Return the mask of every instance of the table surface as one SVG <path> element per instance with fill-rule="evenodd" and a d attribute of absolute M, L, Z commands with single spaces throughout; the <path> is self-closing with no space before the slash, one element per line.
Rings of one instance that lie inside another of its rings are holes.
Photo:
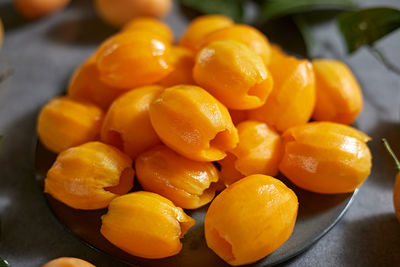
<path fill-rule="evenodd" d="M 55 257 L 70 256 L 85 259 L 99 266 L 125 266 L 90 248 L 64 229 L 50 211 L 35 177 L 33 162 L 33 147 L 37 114 L 41 106 L 53 97 L 63 92 L 73 69 L 88 56 L 101 41 L 114 32 L 96 17 L 89 1 L 73 1 L 69 7 L 56 15 L 33 22 L 25 22 L 13 10 L 11 1 L 1 0 L 0 5 L 0 14 L 6 29 L 5 40 L 0 56 L 0 73 L 3 79 L 0 83 L 0 134 L 4 137 L 0 152 L 0 215 L 1 221 L 0 256 L 6 259 L 15 267 L 39 266 Z M 371 175 L 361 188 L 351 207 L 342 220 L 324 237 L 310 249 L 282 266 L 395 266 L 400 264 L 400 226 L 394 214 L 392 200 L 392 190 L 396 173 L 392 162 L 380 143 L 382 137 L 388 138 L 396 151 L 400 154 L 400 77 L 390 72 L 366 49 L 362 49 L 350 56 L 346 54 L 337 30 L 331 22 L 312 28 L 316 40 L 315 55 L 343 60 L 350 66 L 361 83 L 364 95 L 364 109 L 356 124 L 358 128 L 370 135 L 373 139 L 369 144 L 373 155 L 373 167 Z M 379 42 L 377 46 L 392 62 L 400 66 L 400 30 Z M 176 4 L 166 20 L 174 29 L 178 37 L 188 22 Z M 362 5 L 388 5 L 400 8 L 400 2 L 395 0 L 389 1 L 362 1 Z"/>

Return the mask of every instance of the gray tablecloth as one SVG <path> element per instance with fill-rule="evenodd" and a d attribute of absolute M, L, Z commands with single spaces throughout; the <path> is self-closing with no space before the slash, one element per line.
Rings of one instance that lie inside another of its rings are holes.
<path fill-rule="evenodd" d="M 124 266 L 91 249 L 65 230 L 50 212 L 34 175 L 32 147 L 38 110 L 44 103 L 64 90 L 72 70 L 93 51 L 98 43 L 113 32 L 110 28 L 104 27 L 94 14 L 88 1 L 75 1 L 65 10 L 54 16 L 28 23 L 23 21 L 13 10 L 11 2 L 2 0 L 0 4 L 0 13 L 6 28 L 5 42 L 0 54 L 0 72 L 4 79 L 0 84 L 0 133 L 4 138 L 0 151 L 0 211 L 1 221 L 0 256 L 8 259 L 12 266 L 38 266 L 53 258 L 63 256 L 72 256 L 85 259 L 98 266 Z M 396 220 L 393 210 L 392 199 L 392 191 L 395 174 L 394 165 L 385 152 L 380 142 L 381 137 L 387 137 L 400 155 L 400 77 L 390 72 L 375 59 L 366 49 L 362 49 L 351 56 L 347 56 L 333 25 L 325 24 L 313 30 L 318 41 L 315 49 L 320 56 L 339 58 L 349 64 L 362 84 L 364 95 L 364 109 L 357 122 L 357 127 L 369 134 L 374 140 L 369 144 L 374 157 L 372 174 L 362 187 L 352 206 L 342 220 L 331 231 L 309 250 L 284 265 L 289 266 L 396 266 L 400 266 L 400 225 Z M 400 30 L 379 42 L 378 46 L 391 61 L 400 67 Z M 179 37 L 187 22 L 176 6 L 167 19 Z M 376 1 L 362 1 L 363 5 L 389 4 L 400 7 L 400 1 Z"/>

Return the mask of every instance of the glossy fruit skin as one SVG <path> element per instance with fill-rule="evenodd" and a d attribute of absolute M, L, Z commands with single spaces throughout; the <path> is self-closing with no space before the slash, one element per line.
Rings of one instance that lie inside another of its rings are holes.
<path fill-rule="evenodd" d="M 77 258 L 67 257 L 61 257 L 50 261 L 42 266 L 43 267 L 95 267 L 94 265 L 88 262 Z"/>
<path fill-rule="evenodd" d="M 196 52 L 200 49 L 202 44 L 202 40 L 209 34 L 217 30 L 233 25 L 234 23 L 231 18 L 221 15 L 206 15 L 198 17 L 191 22 L 182 36 L 179 42 L 179 46 L 185 47 L 195 52 Z"/>
<path fill-rule="evenodd" d="M 230 40 L 213 42 L 202 49 L 197 55 L 195 66 L 193 70 L 193 76 L 195 81 L 213 95 L 227 107 L 230 109 L 236 109 L 240 110 L 260 107 L 264 104 L 273 87 L 273 80 L 271 75 L 265 66 L 261 58 L 246 46 L 241 43 Z"/>
<path fill-rule="evenodd" d="M 351 192 L 358 188 L 367 178 L 371 170 L 371 154 L 366 142 L 371 139 L 363 133 L 351 127 L 341 124 L 329 122 L 314 122 L 291 128 L 282 135 L 285 145 L 283 158 L 280 164 L 279 168 L 282 173 L 295 184 L 300 187 L 307 190 L 318 193 L 330 194 L 345 193 Z"/>
<path fill-rule="evenodd" d="M 316 79 L 316 103 L 313 115 L 313 118 L 318 121 L 331 121 L 346 124 L 350 124 L 354 122 L 361 110 L 363 105 L 362 93 L 356 78 L 348 67 L 342 62 L 336 60 L 324 59 L 317 59 L 312 61 Z"/>
<path fill-rule="evenodd" d="M 236 126 L 239 134 L 239 143 L 231 152 L 232 154 L 230 158 L 220 161 L 221 169 L 221 178 L 227 186 L 235 182 L 240 178 L 254 174 L 262 174 L 274 176 L 278 174 L 278 167 L 283 151 L 283 145 L 279 134 L 273 129 L 264 123 L 249 120 L 240 123 Z M 237 174 L 237 173 L 241 174 L 241 177 Z"/>
<path fill-rule="evenodd" d="M 180 84 L 191 85 L 195 85 L 195 82 L 193 78 L 192 71 L 195 63 L 194 58 L 194 53 L 190 50 L 184 47 L 175 46 L 171 48 L 170 57 L 171 55 L 170 63 L 173 69 L 168 75 L 157 83 L 166 87 L 169 87 Z"/>
<path fill-rule="evenodd" d="M 95 0 L 95 7 L 97 12 L 102 19 L 106 22 L 116 27 L 120 27 L 127 23 L 131 20 L 136 17 L 144 16 L 148 16 L 158 18 L 162 18 L 168 14 L 172 6 L 172 0 Z"/>
<path fill-rule="evenodd" d="M 124 94 L 116 100 L 114 102 L 109 109 L 105 117 L 101 132 L 101 140 L 105 143 L 113 145 L 123 151 L 133 159 L 139 154 L 161 142 L 151 124 L 149 116 L 149 105 L 161 94 L 164 89 L 162 86 L 153 85 L 136 88 Z"/>
<path fill-rule="evenodd" d="M 185 214 L 181 208 L 177 207 L 169 200 L 161 196 L 150 192 L 138 191 L 115 198 L 109 205 L 107 214 L 102 217 L 101 233 L 105 238 L 116 246 L 128 253 L 140 257 L 152 259 L 162 258 L 175 255 L 179 253 L 182 247 L 180 240 L 186 233 L 189 228 L 195 224 L 195 220 Z"/>
<path fill-rule="evenodd" d="M 168 88 L 150 105 L 150 117 L 153 127 L 163 143 L 178 153 L 190 159 L 200 161 L 214 161 L 219 160 L 226 156 L 225 152 L 235 147 L 238 141 L 238 137 L 236 129 L 233 124 L 228 111 L 222 104 L 206 91 L 200 87 L 194 86 L 180 85 Z"/>
<path fill-rule="evenodd" d="M 45 181 L 45 193 L 49 194 L 56 199 L 73 208 L 77 209 L 90 210 L 99 209 L 107 207 L 111 200 L 120 195 L 127 193 L 133 186 L 134 171 L 132 167 L 132 160 L 126 155 L 114 147 L 98 142 L 90 142 L 79 146 L 71 148 L 59 154 L 55 162 L 48 172 Z"/>
<path fill-rule="evenodd" d="M 274 44 L 270 44 L 270 60 L 269 64 L 279 64 L 279 61 L 290 55 L 287 55 L 279 45 Z"/>
<path fill-rule="evenodd" d="M 262 58 L 265 65 L 269 65 L 271 55 L 269 42 L 265 35 L 252 26 L 241 24 L 238 24 L 230 26 L 215 31 L 207 35 L 203 40 L 201 46 L 204 47 L 211 43 L 215 41 L 232 40 L 237 41 L 244 44 Z"/>
<path fill-rule="evenodd" d="M 108 39 L 101 45 L 96 53 L 97 66 L 100 73 L 100 77 L 102 81 L 110 86 L 123 89 L 131 89 L 135 87 L 153 84 L 166 76 L 172 70 L 169 62 L 170 54 L 170 48 L 168 44 L 160 38 L 150 32 L 138 31 L 127 31 L 113 36 Z"/>
<path fill-rule="evenodd" d="M 80 101 L 93 103 L 104 110 L 107 110 L 111 103 L 120 95 L 125 91 L 120 89 L 109 86 L 101 81 L 100 79 L 95 57 L 92 56 L 84 62 L 76 69 L 69 82 L 67 94 L 71 98 Z"/>
<path fill-rule="evenodd" d="M 19 14 L 28 19 L 36 19 L 56 12 L 63 8 L 69 4 L 70 0 L 13 0 L 14 4 Z"/>
<path fill-rule="evenodd" d="M 201 162 L 190 160 L 178 154 L 164 145 L 159 145 L 143 153 L 136 159 L 135 164 L 137 178 L 144 190 L 160 194 L 172 201 L 175 205 L 185 209 L 196 209 L 210 202 L 213 198 L 215 194 L 215 187 L 211 184 L 217 182 L 219 178 L 217 168 L 210 162 Z"/>
<path fill-rule="evenodd" d="M 205 236 L 208 247 L 212 249 L 217 255 L 231 265 L 235 266 L 252 263 L 270 254 L 282 245 L 290 236 L 293 230 L 297 215 L 298 205 L 298 201 L 295 193 L 280 181 L 272 177 L 263 175 L 252 175 L 244 178 L 231 185 L 217 196 L 211 204 L 205 218 Z"/>
<path fill-rule="evenodd" d="M 60 97 L 53 99 L 43 107 L 38 117 L 37 130 L 40 140 L 46 148 L 55 153 L 59 153 L 67 149 L 96 139 L 99 134 L 104 115 L 101 109 L 94 105 L 89 103 L 79 102 L 66 97 Z"/>
<path fill-rule="evenodd" d="M 126 24 L 124 26 L 122 30 L 125 31 L 145 31 L 150 32 L 155 35 L 156 35 L 162 39 L 168 44 L 172 44 L 172 43 L 174 39 L 174 35 L 172 29 L 165 23 L 155 18 L 143 16 L 144 17 L 138 17 L 134 19 L 133 19 Z"/>
<path fill-rule="evenodd" d="M 270 62 L 269 68 L 274 79 L 274 87 L 266 102 L 262 107 L 248 111 L 250 119 L 264 122 L 273 127 L 280 132 L 282 132 L 291 127 L 307 123 L 310 119 L 315 105 L 315 82 L 314 73 L 310 61 L 297 59 L 293 57 L 283 57 L 279 60 Z"/>

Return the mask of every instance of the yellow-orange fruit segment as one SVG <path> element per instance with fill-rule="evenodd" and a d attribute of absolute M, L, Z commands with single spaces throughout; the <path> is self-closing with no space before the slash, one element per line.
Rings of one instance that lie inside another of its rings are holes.
<path fill-rule="evenodd" d="M 219 182 L 218 184 L 223 188 L 224 188 L 241 179 L 246 176 L 239 171 L 237 169 L 235 165 L 237 158 L 235 155 L 230 152 L 227 152 L 227 156 L 218 162 L 220 166 L 220 177 Z"/>
<path fill-rule="evenodd" d="M 158 137 L 151 124 L 149 116 L 149 105 L 160 95 L 164 88 L 160 86 L 154 85 L 152 86 L 146 86 L 134 89 L 126 93 L 120 97 L 112 104 L 107 113 L 104 120 L 101 131 L 101 140 L 104 142 L 115 146 L 123 151 L 133 159 L 139 154 L 152 147 L 160 143 L 160 139 Z"/>
<path fill-rule="evenodd" d="M 122 30 L 123 31 L 147 31 L 152 33 L 158 36 L 164 40 L 166 42 L 170 44 L 173 42 L 174 36 L 172 29 L 165 23 L 155 18 L 149 17 L 138 17 L 134 19 L 133 19 L 126 24 L 124 26 Z"/>
<path fill-rule="evenodd" d="M 189 216 L 185 214 L 181 208 L 177 207 L 169 200 L 157 194 L 149 192 L 139 191 L 115 198 L 110 204 L 108 208 L 108 212 L 102 218 L 101 234 L 109 241 L 116 246 L 128 253 L 140 257 L 154 259 L 167 257 L 175 255 L 179 253 L 182 247 L 180 240 L 185 235 L 189 228 L 195 224 L 195 220 Z"/>
<path fill-rule="evenodd" d="M 281 47 L 275 44 L 270 44 L 270 64 L 279 64 L 279 62 L 280 60 L 286 58 L 284 57 L 288 57 L 288 55 L 283 51 Z"/>
<path fill-rule="evenodd" d="M 235 147 L 238 141 L 237 131 L 233 124 L 228 111 L 222 104 L 206 91 L 200 87 L 194 86 L 179 85 L 165 89 L 163 93 L 150 105 L 150 116 L 151 122 L 156 132 L 164 144 L 180 154 L 190 159 L 200 161 L 214 161 L 222 159 L 226 156 L 225 152 Z"/>
<path fill-rule="evenodd" d="M 88 262 L 77 258 L 67 257 L 62 257 L 55 259 L 48 262 L 41 267 L 95 267 L 94 265 Z"/>
<path fill-rule="evenodd" d="M 126 31 L 111 37 L 102 43 L 96 53 L 97 66 L 99 71 L 101 80 L 107 84 L 114 87 L 124 89 L 129 89 L 140 86 L 153 84 L 166 76 L 172 69 L 169 62 L 170 58 L 170 46 L 164 40 L 151 32 L 141 31 Z"/>
<path fill-rule="evenodd" d="M 273 127 L 280 132 L 282 132 L 291 127 L 307 123 L 311 117 L 315 104 L 315 81 L 314 74 L 311 63 L 307 60 L 302 60 L 291 57 L 283 57 L 279 60 L 270 62 L 269 68 L 274 79 L 274 87 L 266 102 L 262 107 L 248 111 L 250 119 L 264 122 Z"/>
<path fill-rule="evenodd" d="M 169 87 L 180 84 L 193 85 L 195 84 L 193 79 L 192 72 L 194 65 L 195 61 L 194 60 L 194 56 L 193 52 L 184 47 L 174 46 L 171 50 L 171 57 L 170 62 L 173 69 L 168 75 L 157 83 L 164 86 Z"/>
<path fill-rule="evenodd" d="M 212 32 L 205 37 L 202 41 L 201 46 L 203 47 L 215 41 L 232 40 L 237 41 L 244 44 L 252 50 L 262 58 L 263 62 L 267 65 L 269 64 L 271 55 L 270 46 L 269 42 L 265 35 L 255 28 L 251 26 L 242 24 L 238 24 L 230 26 Z"/>
<path fill-rule="evenodd" d="M 185 209 L 196 209 L 210 202 L 215 194 L 215 187 L 213 183 L 218 182 L 218 171 L 214 165 L 210 162 L 199 162 L 188 159 L 180 155 L 163 145 L 159 145 L 139 155 L 135 162 L 137 179 L 145 190 L 157 193 L 169 199 L 176 205 Z"/>
<path fill-rule="evenodd" d="M 132 160 L 115 147 L 98 142 L 90 142 L 79 146 L 71 148 L 59 154 L 53 165 L 49 170 L 45 179 L 45 193 L 49 194 L 56 199 L 73 208 L 78 209 L 90 210 L 99 209 L 107 207 L 111 200 L 120 195 L 127 193 L 133 186 L 134 171 L 132 167 Z"/>
<path fill-rule="evenodd" d="M 195 82 L 204 88 L 230 109 L 250 109 L 262 106 L 265 102 L 273 87 L 273 81 L 272 76 L 266 68 L 260 56 L 243 44 L 236 41 L 227 40 L 213 42 L 202 49 L 197 55 L 195 66 L 193 70 L 193 75 Z"/>
<path fill-rule="evenodd" d="M 221 178 L 225 185 L 227 186 L 241 178 L 239 175 L 231 175 L 236 173 L 236 171 L 243 175 L 242 177 L 254 174 L 262 174 L 274 176 L 278 174 L 278 166 L 281 158 L 283 147 L 279 134 L 265 123 L 254 121 L 245 121 L 240 123 L 236 126 L 239 134 L 239 143 L 231 152 L 232 154 L 231 159 L 223 160 L 219 162 L 221 166 Z M 227 170 L 233 168 L 235 170 Z"/>
<path fill-rule="evenodd" d="M 221 15 L 204 15 L 206 16 L 201 16 L 193 20 L 189 25 L 186 30 L 181 37 L 179 42 L 179 46 L 185 47 L 195 52 L 199 49 L 201 45 L 201 41 L 209 34 L 214 31 L 220 29 L 233 25 L 234 23 L 231 18 Z"/>
<path fill-rule="evenodd" d="M 43 107 L 39 115 L 37 125 L 37 130 L 40 140 L 44 145 L 48 149 L 55 153 L 59 153 L 69 148 L 94 140 L 98 137 L 104 114 L 101 109 L 94 105 L 89 103 L 79 102 L 66 97 L 59 97 L 54 99 L 53 99 Z"/>
<path fill-rule="evenodd" d="M 95 57 L 92 56 L 84 62 L 76 69 L 69 82 L 67 94 L 70 97 L 75 100 L 93 103 L 104 110 L 108 110 L 107 109 L 110 105 L 118 96 L 124 92 L 124 90 L 119 90 L 108 85 L 102 82 L 100 79 Z"/>
<path fill-rule="evenodd" d="M 280 247 L 290 236 L 293 230 L 297 216 L 298 204 L 298 200 L 294 192 L 279 180 L 269 176 L 263 175 L 250 175 L 232 184 L 215 198 L 208 209 L 205 219 L 205 236 L 208 247 L 212 249 L 218 256 L 231 265 L 235 266 L 247 264 L 255 262 L 268 255 Z"/>
<path fill-rule="evenodd" d="M 347 124 L 353 123 L 362 109 L 363 102 L 361 90 L 356 78 L 348 67 L 342 62 L 336 60 L 322 59 L 317 59 L 312 61 L 313 68 L 315 73 L 316 83 L 316 101 L 313 118 L 318 121 L 329 121 Z"/>
<path fill-rule="evenodd" d="M 314 122 L 291 128 L 282 135 L 285 145 L 283 158 L 280 164 L 279 168 L 282 173 L 295 184 L 304 189 L 318 193 L 332 194 L 352 192 L 360 186 L 367 178 L 371 170 L 371 154 L 366 142 L 371 139 L 363 133 L 351 127 L 341 124 L 329 122 Z"/>

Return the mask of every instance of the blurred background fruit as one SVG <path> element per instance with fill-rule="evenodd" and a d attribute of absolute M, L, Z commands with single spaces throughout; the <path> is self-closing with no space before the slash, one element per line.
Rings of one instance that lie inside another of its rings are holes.
<path fill-rule="evenodd" d="M 15 7 L 20 15 L 28 19 L 35 19 L 51 14 L 60 10 L 69 4 L 70 0 L 14 0 Z"/>
<path fill-rule="evenodd" d="M 88 262 L 77 258 L 67 257 L 61 257 L 50 261 L 41 267 L 66 267 L 70 266 L 77 267 L 95 267 L 95 266 Z"/>
<path fill-rule="evenodd" d="M 150 16 L 158 18 L 162 18 L 168 14 L 171 8 L 172 4 L 172 0 L 95 0 L 95 7 L 100 17 L 106 22 L 116 27 L 120 27 L 132 19 L 138 16 Z"/>

